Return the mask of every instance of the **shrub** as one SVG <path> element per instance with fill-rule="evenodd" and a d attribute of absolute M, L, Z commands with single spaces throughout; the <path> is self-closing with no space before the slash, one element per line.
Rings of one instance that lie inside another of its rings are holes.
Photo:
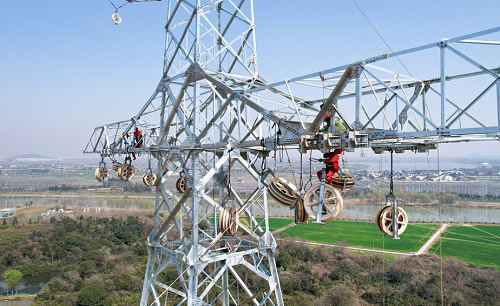
<path fill-rule="evenodd" d="M 127 273 L 123 273 L 115 277 L 114 282 L 116 286 L 117 287 L 123 290 L 130 290 L 133 281 L 132 277 L 128 274 Z"/>
<path fill-rule="evenodd" d="M 83 261 L 79 266 L 78 271 L 83 275 L 81 276 L 86 276 L 90 275 L 95 271 L 96 267 L 96 265 L 94 261 L 92 260 L 86 260 L 88 261 Z"/>
<path fill-rule="evenodd" d="M 77 303 L 78 306 L 100 306 L 104 304 L 107 294 L 104 283 L 93 285 L 87 287 L 82 290 L 78 296 Z"/>

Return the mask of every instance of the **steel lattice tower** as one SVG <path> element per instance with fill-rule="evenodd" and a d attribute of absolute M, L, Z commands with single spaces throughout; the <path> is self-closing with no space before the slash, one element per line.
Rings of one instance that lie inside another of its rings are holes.
<path fill-rule="evenodd" d="M 104 158 L 120 154 L 143 153 L 157 160 L 154 228 L 147 240 L 149 254 L 140 305 L 163 304 L 169 301 L 189 305 L 214 305 L 221 299 L 223 305 L 238 304 L 238 290 L 244 293 L 244 300 L 257 305 L 284 305 L 274 257 L 276 242 L 269 229 L 266 179 L 272 172 L 264 163 L 270 152 L 283 147 L 326 152 L 339 147 L 351 152 L 358 148 L 372 148 L 375 152 L 412 150 L 422 152 L 435 148 L 437 143 L 479 140 L 498 140 L 500 129 L 500 87 L 498 66 L 489 69 L 458 50 L 456 43 L 478 43 L 470 38 L 500 32 L 500 27 L 389 54 L 384 54 L 353 63 L 270 84 L 258 73 L 253 1 L 169 0 L 163 74 L 153 94 L 132 119 L 96 127 L 84 153 L 98 153 Z M 437 48 L 440 77 L 419 80 L 374 64 L 394 61 L 396 57 Z M 486 87 L 470 100 L 453 101 L 449 93 L 461 90 L 463 86 L 448 86 L 451 82 L 476 78 Z M 238 166 L 254 180 L 247 197 L 231 186 L 230 171 Z M 451 76 L 446 75 L 446 49 L 476 69 Z M 234 208 L 238 214 L 227 222 L 238 223 L 244 234 L 232 235 L 222 232 L 217 218 L 228 208 Z M 185 174 L 186 187 L 181 198 L 169 191 L 166 180 L 179 173 Z M 252 292 L 241 278 L 242 268 L 258 275 L 264 284 L 259 292 Z M 138 126 L 144 133 L 144 145 L 140 148 L 130 147 L 124 136 Z M 343 134 L 333 126 L 320 133 L 319 128 L 327 114 L 337 118 L 348 129 Z M 480 113 L 473 113 L 473 108 L 482 103 L 497 111 L 482 119 Z M 176 278 L 166 278 L 164 271 L 169 265 L 175 268 Z M 248 218 L 249 226 L 237 221 L 239 216 Z M 497 95 L 487 93 L 496 86 Z"/>

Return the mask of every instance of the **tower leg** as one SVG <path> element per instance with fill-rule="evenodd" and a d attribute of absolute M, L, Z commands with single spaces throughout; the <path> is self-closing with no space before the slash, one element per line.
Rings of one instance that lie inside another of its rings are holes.
<path fill-rule="evenodd" d="M 222 283 L 223 301 L 223 306 L 229 306 L 229 294 L 228 289 L 229 291 L 228 280 L 228 271 L 227 268 L 223 275 Z"/>
<path fill-rule="evenodd" d="M 157 249 L 152 247 L 152 246 L 147 245 L 148 255 L 148 260 L 145 274 L 143 288 L 141 298 L 140 306 L 144 306 L 148 305 L 148 300 L 151 289 L 151 285 L 153 281 L 152 279 L 153 275 L 152 275 L 155 257 L 157 252 Z"/>
<path fill-rule="evenodd" d="M 273 285 L 275 286 L 274 291 L 276 296 L 277 304 L 279 306 L 284 306 L 282 294 L 280 284 L 279 277 L 278 277 L 276 264 L 274 256 L 274 252 L 270 249 L 269 249 L 267 254 L 269 263 L 270 270 L 272 278 L 272 280 L 271 281 L 275 284 L 270 284 L 270 286 Z"/>

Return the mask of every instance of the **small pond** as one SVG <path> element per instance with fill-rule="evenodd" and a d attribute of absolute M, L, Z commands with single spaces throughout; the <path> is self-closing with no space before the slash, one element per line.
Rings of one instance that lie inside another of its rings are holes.
<path fill-rule="evenodd" d="M 58 271 L 53 271 L 51 272 L 47 272 L 36 276 L 28 277 L 24 278 L 24 285 L 19 288 L 17 292 L 19 294 L 36 294 L 42 290 L 46 283 L 48 283 L 54 277 L 58 276 L 61 273 Z M 8 302 L 0 302 L 0 306 L 13 305 L 20 306 L 31 305 L 34 301 L 10 301 Z M 0 296 L 4 296 L 7 295 L 6 287 L 5 289 L 2 283 L 0 283 L 2 286 L 0 289 Z M 18 302 L 20 304 L 14 304 Z"/>

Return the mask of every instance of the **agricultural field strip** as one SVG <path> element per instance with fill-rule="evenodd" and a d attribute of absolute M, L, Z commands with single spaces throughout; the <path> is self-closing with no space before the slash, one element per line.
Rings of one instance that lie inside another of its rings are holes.
<path fill-rule="evenodd" d="M 446 239 L 454 239 L 452 238 L 447 238 L 447 236 L 452 235 L 456 235 L 468 237 L 473 238 L 474 240 L 468 240 L 462 239 L 465 241 L 474 242 L 479 242 L 477 241 L 473 241 L 476 240 L 484 240 L 488 242 L 500 245 L 500 240 L 498 240 L 499 242 L 489 240 L 492 239 L 500 239 L 500 237 L 497 236 L 493 234 L 480 229 L 474 226 L 466 227 L 465 229 L 462 227 L 458 226 L 454 226 L 452 227 L 446 231 L 443 238 Z M 454 230 L 463 231 L 469 231 L 469 229 L 475 229 L 490 235 L 494 237 L 494 238 L 482 236 L 475 236 L 469 235 L 462 233 L 458 233 Z"/>
<path fill-rule="evenodd" d="M 487 238 L 477 237 L 469 235 L 457 233 L 450 232 L 442 239 L 459 239 L 457 238 L 450 238 L 448 237 L 447 236 L 452 235 L 457 235 L 472 238 L 475 240 L 460 239 L 466 241 L 482 243 L 483 242 L 475 241 L 476 240 L 483 240 L 489 242 L 487 243 L 492 243 L 498 245 L 500 245 L 500 241 L 496 242 L 497 241 L 491 241 Z M 485 241 L 484 243 L 486 243 Z"/>
<path fill-rule="evenodd" d="M 484 242 L 474 241 L 462 239 L 454 238 L 449 238 L 445 237 L 444 240 L 452 240 L 466 242 L 481 244 L 483 244 L 493 246 L 500 246 L 500 243 L 493 244 Z"/>
<path fill-rule="evenodd" d="M 40 194 L 33 193 L 31 194 L 18 194 L 0 193 L 0 197 L 14 198 L 18 197 L 19 198 L 119 198 L 142 199 L 155 199 L 155 196 L 137 195 L 120 194 L 112 195 L 85 194 Z"/>
<path fill-rule="evenodd" d="M 481 247 L 473 243 L 465 243 L 462 241 L 449 240 L 445 239 L 440 242 L 442 243 L 434 245 L 428 253 L 433 253 L 439 256 L 440 246 L 442 249 L 442 254 L 443 258 L 455 257 L 456 258 L 468 262 L 472 262 L 477 265 L 482 266 L 492 266 L 498 269 L 500 268 L 500 259 L 498 256 L 498 246 L 493 246 L 486 244 L 481 244 Z"/>
<path fill-rule="evenodd" d="M 396 241 L 391 239 L 385 242 L 385 248 L 383 242 L 384 235 L 379 232 L 374 224 L 366 222 L 348 221 L 331 221 L 332 227 L 319 227 L 312 225 L 301 225 L 292 227 L 282 231 L 292 237 L 296 237 L 304 239 L 308 241 L 319 243 L 333 244 L 340 243 L 344 240 L 350 244 L 362 248 L 376 248 L 378 251 L 383 249 L 398 252 L 407 252 L 418 251 L 423 243 L 424 238 L 429 236 L 430 232 L 437 230 L 437 226 L 432 224 L 428 224 L 420 226 L 411 226 L 405 234 L 405 239 Z"/>

